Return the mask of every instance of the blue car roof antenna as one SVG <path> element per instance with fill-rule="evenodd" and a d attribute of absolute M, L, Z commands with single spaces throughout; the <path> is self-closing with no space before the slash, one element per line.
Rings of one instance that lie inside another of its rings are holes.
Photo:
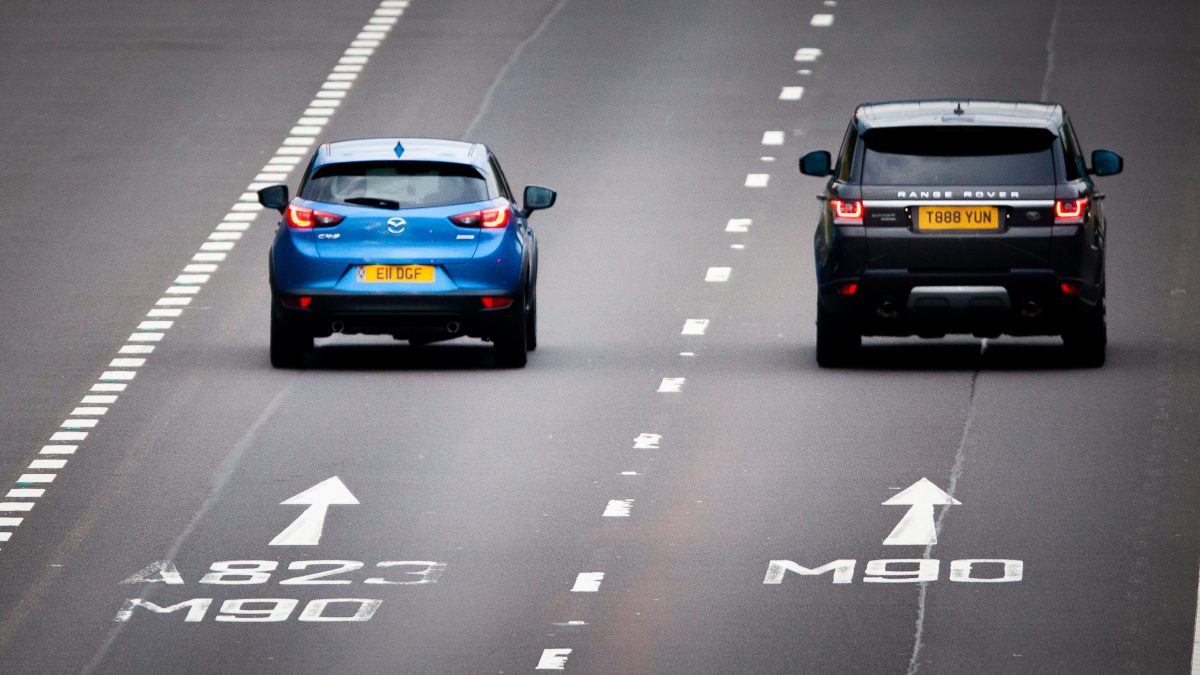
<path fill-rule="evenodd" d="M 404 151 L 404 148 L 401 142 L 398 141 L 395 146 L 394 151 L 397 158 L 401 157 Z"/>

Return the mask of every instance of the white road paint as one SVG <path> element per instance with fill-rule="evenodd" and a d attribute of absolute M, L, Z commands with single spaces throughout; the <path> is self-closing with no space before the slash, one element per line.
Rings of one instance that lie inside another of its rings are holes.
<path fill-rule="evenodd" d="M 662 438 L 662 434 L 652 433 L 640 433 L 634 440 L 633 449 L 658 449 Z"/>
<path fill-rule="evenodd" d="M 763 132 L 762 143 L 764 145 L 782 145 L 785 140 L 785 135 L 783 131 L 779 130 L 772 130 Z"/>
<path fill-rule="evenodd" d="M 695 356 L 695 352 L 685 351 L 679 353 L 679 356 L 684 357 L 693 357 Z"/>
<path fill-rule="evenodd" d="M 673 378 L 662 378 L 661 382 L 657 390 L 657 393 L 678 393 L 682 391 L 686 378 L 680 377 L 675 377 Z"/>
<path fill-rule="evenodd" d="M 598 592 L 605 575 L 603 572 L 587 572 L 578 574 L 570 592 Z"/>
<path fill-rule="evenodd" d="M 720 283 L 727 282 L 731 276 L 732 268 L 730 267 L 709 267 L 706 273 L 705 282 Z"/>
<path fill-rule="evenodd" d="M 640 472 L 635 471 L 623 471 L 618 475 L 625 476 L 635 476 L 642 475 L 638 473 Z"/>
<path fill-rule="evenodd" d="M 820 13 L 814 15 L 809 24 L 816 27 L 827 27 L 832 25 L 834 21 L 834 14 L 829 14 Z"/>
<path fill-rule="evenodd" d="M 742 250 L 746 247 L 745 246 L 744 244 L 732 244 L 731 243 L 730 248 L 736 250 Z"/>
<path fill-rule="evenodd" d="M 793 59 L 797 62 L 816 62 L 823 54 L 822 49 L 810 47 L 805 47 L 797 50 Z"/>
<path fill-rule="evenodd" d="M 138 371 L 115 371 L 104 371 L 99 378 L 102 381 L 129 381 L 134 379 Z"/>
<path fill-rule="evenodd" d="M 783 86 L 779 95 L 779 100 L 785 100 L 794 101 L 799 100 L 803 97 L 804 90 L 804 86 Z"/>
<path fill-rule="evenodd" d="M 66 466 L 67 460 L 65 459 L 36 459 L 31 462 L 27 468 L 31 470 L 40 470 L 61 469 Z"/>
<path fill-rule="evenodd" d="M 34 502 L 0 502 L 0 512 L 26 512 L 31 511 L 34 505 Z"/>
<path fill-rule="evenodd" d="M 708 319 L 686 319 L 680 334 L 684 335 L 704 335 L 710 322 Z"/>
<path fill-rule="evenodd" d="M 44 495 L 45 489 L 41 488 L 17 488 L 11 489 L 6 494 L 6 498 L 39 498 Z"/>
<path fill-rule="evenodd" d="M 544 649 L 535 670 L 564 670 L 568 659 L 573 650 L 569 648 L 551 648 Z"/>
<path fill-rule="evenodd" d="M 633 506 L 634 499 L 615 499 L 609 501 L 602 515 L 604 517 L 629 517 Z"/>
<path fill-rule="evenodd" d="M 328 509 L 332 505 L 356 505 L 360 503 L 338 477 L 334 476 L 282 502 L 281 505 L 309 505 L 306 510 L 269 543 L 274 546 L 289 545 L 315 545 L 319 543 Z"/>
<path fill-rule="evenodd" d="M 155 348 L 154 345 L 123 345 L 118 353 L 123 354 L 149 354 L 153 352 Z"/>
<path fill-rule="evenodd" d="M 937 533 L 934 520 L 934 505 L 960 505 L 961 503 L 923 477 L 911 486 L 882 503 L 884 505 L 908 505 L 910 508 L 884 541 L 883 545 L 933 545 L 937 543 Z"/>
<path fill-rule="evenodd" d="M 770 174 L 760 173 L 750 173 L 752 174 L 747 174 L 744 185 L 747 187 L 753 187 L 758 188 L 767 186 L 770 178 Z"/>
<path fill-rule="evenodd" d="M 138 372 L 126 369 L 142 367 L 174 322 L 213 274 L 263 209 L 254 191 L 283 180 L 301 163 L 365 65 L 409 4 L 406 0 L 383 0 L 366 22 L 350 47 L 346 49 L 283 142 L 201 245 L 164 294 L 118 351 L 123 356 L 113 359 L 66 421 L 50 437 L 51 444 L 42 446 L 39 455 L 73 455 L 89 433 L 80 429 L 93 429 Z M 319 538 L 328 504 L 357 502 L 340 501 L 336 494 L 323 504 L 313 503 L 286 531 L 276 539 Z M 309 602 L 299 620 L 320 621 L 352 620 L 340 616 L 328 617 L 321 615 L 328 602 L 356 602 L 362 604 L 355 620 L 366 620 L 381 600 L 334 599 Z M 36 499 L 45 495 L 43 488 L 16 488 L 8 491 L 8 499 Z M 31 470 L 65 468 L 67 459 L 38 458 L 29 465 Z M 56 473 L 24 473 L 16 481 L 21 484 L 53 482 Z M 0 526 L 16 526 L 21 519 L 0 518 Z M 7 502 L 21 506 L 8 510 L 30 510 L 33 502 Z M 305 492 L 284 504 L 304 503 Z M 247 618 L 227 618 L 222 615 L 216 620 L 259 620 Z M 110 639 L 98 654 L 97 659 L 112 645 Z M 12 533 L 0 533 L 0 541 L 8 541 Z"/>
<path fill-rule="evenodd" d="M 82 441 L 86 439 L 88 435 L 88 432 L 76 431 L 60 431 L 52 434 L 50 440 L 54 442 L 63 441 Z"/>
<path fill-rule="evenodd" d="M 1197 607 L 1194 624 L 1193 648 L 1191 664 L 1190 675 L 1200 675 L 1200 581 L 1198 581 L 1198 596 Z"/>
<path fill-rule="evenodd" d="M 73 416 L 102 416 L 106 414 L 109 408 L 105 407 L 101 407 L 82 406 L 74 408 L 71 414 Z"/>
<path fill-rule="evenodd" d="M 728 221 L 724 231 L 731 233 L 744 233 L 748 232 L 748 228 L 752 224 L 752 220 L 747 218 L 731 218 Z"/>

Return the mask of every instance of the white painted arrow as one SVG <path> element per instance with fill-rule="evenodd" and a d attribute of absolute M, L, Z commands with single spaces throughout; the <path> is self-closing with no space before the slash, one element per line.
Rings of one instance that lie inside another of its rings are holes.
<path fill-rule="evenodd" d="M 962 504 L 924 477 L 881 504 L 886 505 L 909 505 L 910 509 L 882 543 L 885 545 L 930 545 L 938 543 L 933 511 L 934 505 L 958 505 Z"/>
<path fill-rule="evenodd" d="M 356 505 L 360 503 L 338 477 L 334 476 L 282 502 L 281 505 L 310 505 L 303 513 L 271 541 L 269 545 L 318 545 L 329 505 Z"/>

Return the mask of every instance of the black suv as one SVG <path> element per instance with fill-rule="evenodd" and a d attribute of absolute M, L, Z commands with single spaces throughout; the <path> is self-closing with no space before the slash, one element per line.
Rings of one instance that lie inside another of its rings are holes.
<path fill-rule="evenodd" d="M 854 357 L 864 335 L 942 337 L 948 333 L 972 334 L 979 337 L 1061 335 L 1066 349 L 1081 365 L 1101 366 L 1106 349 L 1103 197 L 1090 176 L 1118 174 L 1124 166 L 1120 156 L 1108 150 L 1093 150 L 1089 168 L 1068 116 L 1059 104 L 1026 101 L 926 100 L 863 104 L 855 109 L 836 162 L 827 151 L 812 151 L 800 159 L 801 173 L 830 178 L 819 199 L 824 203 L 814 239 L 819 294 L 817 312 L 817 361 L 823 367 L 845 364 Z"/>

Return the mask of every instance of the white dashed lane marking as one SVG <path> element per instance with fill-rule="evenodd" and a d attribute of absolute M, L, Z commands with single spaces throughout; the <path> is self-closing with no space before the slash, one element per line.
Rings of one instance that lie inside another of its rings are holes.
<path fill-rule="evenodd" d="M 663 377 L 656 393 L 680 393 L 685 383 L 686 378 L 680 377 Z"/>
<path fill-rule="evenodd" d="M 783 131 L 777 130 L 763 132 L 762 143 L 764 145 L 782 145 L 785 140 L 785 135 Z"/>
<path fill-rule="evenodd" d="M 752 219 L 740 218 L 731 218 L 728 221 L 724 231 L 730 233 L 747 233 L 749 227 L 752 223 Z"/>
<path fill-rule="evenodd" d="M 746 176 L 744 185 L 747 187 L 753 187 L 758 188 L 767 186 L 770 178 L 769 174 L 761 173 L 751 173 Z"/>
<path fill-rule="evenodd" d="M 681 334 L 684 335 L 704 335 L 709 324 L 709 319 L 687 319 L 682 329 Z"/>
<path fill-rule="evenodd" d="M 802 98 L 804 91 L 804 86 L 783 86 L 780 91 L 779 100 L 788 100 L 792 101 L 799 100 Z"/>
<path fill-rule="evenodd" d="M 652 433 L 640 433 L 634 440 L 633 449 L 658 449 L 662 438 L 662 434 Z"/>
<path fill-rule="evenodd" d="M 794 59 L 797 62 L 814 62 L 819 59 L 823 52 L 820 48 L 804 47 L 806 48 L 801 48 L 796 51 Z"/>
<path fill-rule="evenodd" d="M 598 592 L 605 575 L 603 572 L 589 572 L 578 574 L 570 592 Z"/>
<path fill-rule="evenodd" d="M 605 517 L 629 517 L 635 500 L 633 499 L 615 499 L 608 502 L 602 516 Z"/>
<path fill-rule="evenodd" d="M 820 13 L 814 15 L 810 21 L 810 25 L 818 27 L 827 27 L 832 25 L 834 21 L 834 14 L 828 14 Z"/>
<path fill-rule="evenodd" d="M 373 53 L 409 4 L 408 0 L 383 0 L 349 46 L 275 153 L 255 176 L 181 271 L 119 350 L 121 356 L 111 361 L 71 414 L 50 437 L 51 444 L 42 446 L 39 455 L 73 455 L 89 434 L 82 429 L 93 429 L 134 378 L 143 365 L 177 320 L 214 273 L 262 210 L 257 201 L 256 191 L 271 184 L 285 181 L 302 161 Z M 61 458 L 36 458 L 16 481 L 19 485 L 52 483 L 57 474 L 32 472 L 64 469 L 68 460 Z M 44 495 L 44 488 L 22 488 L 9 489 L 6 499 L 38 499 Z M 0 511 L 30 511 L 34 502 L 2 502 Z M 14 517 L 0 517 L 0 527 L 17 527 L 23 519 Z M 0 531 L 0 542 L 10 541 L 13 532 Z"/>
<path fill-rule="evenodd" d="M 730 267 L 709 267 L 706 273 L 705 282 L 720 283 L 727 282 L 731 276 L 732 268 Z"/>

